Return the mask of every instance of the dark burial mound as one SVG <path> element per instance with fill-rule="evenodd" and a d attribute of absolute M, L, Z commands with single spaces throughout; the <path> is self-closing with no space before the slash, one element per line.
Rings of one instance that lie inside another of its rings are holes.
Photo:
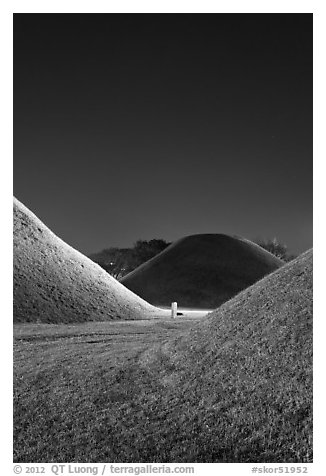
<path fill-rule="evenodd" d="M 133 408 L 142 408 L 147 419 L 136 419 L 130 430 L 130 440 L 134 449 L 130 456 L 127 452 L 114 450 L 120 446 L 115 443 L 106 456 L 113 461 L 226 462 L 312 462 L 312 251 L 309 251 L 244 291 L 212 313 L 180 338 L 148 351 L 144 354 L 134 370 L 130 370 L 130 379 L 133 383 Z M 131 414 L 127 408 L 119 416 L 121 427 Z M 124 443 L 128 440 L 124 434 Z M 124 385 L 128 387 L 127 378 Z"/>
<path fill-rule="evenodd" d="M 180 307 L 203 308 L 214 309 L 240 292 L 284 264 L 284 262 L 252 242 L 241 238 L 218 234 L 201 234 L 186 237 L 175 242 L 162 252 L 121 279 L 121 283 L 129 289 L 153 305 L 170 306 L 171 302 L 176 301 Z"/>
<path fill-rule="evenodd" d="M 51 323 L 74 322 L 92 320 L 127 319 L 135 319 L 152 317 L 163 313 L 147 303 L 127 289 L 108 274 L 99 266 L 64 242 L 48 229 L 35 215 L 16 199 L 14 199 L 14 322 L 47 322 Z"/>

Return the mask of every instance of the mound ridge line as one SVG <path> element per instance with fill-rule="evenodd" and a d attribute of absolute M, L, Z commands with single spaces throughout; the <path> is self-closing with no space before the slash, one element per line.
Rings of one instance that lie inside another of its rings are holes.
<path fill-rule="evenodd" d="M 133 319 L 140 319 L 164 316 L 167 312 L 154 307 L 127 289 L 95 263 L 78 251 L 74 249 L 58 237 L 23 204 L 15 198 L 13 204 L 14 212 L 14 322 L 46 322 L 50 323 L 79 322 L 90 320 Z"/>
<path fill-rule="evenodd" d="M 173 301 L 177 301 L 179 306 L 201 309 L 214 309 L 263 277 L 284 265 L 284 262 L 254 243 L 243 238 L 221 234 L 199 234 L 182 238 L 173 243 L 159 254 L 137 268 L 120 280 L 122 284 L 153 305 L 162 306 L 169 306 Z"/>

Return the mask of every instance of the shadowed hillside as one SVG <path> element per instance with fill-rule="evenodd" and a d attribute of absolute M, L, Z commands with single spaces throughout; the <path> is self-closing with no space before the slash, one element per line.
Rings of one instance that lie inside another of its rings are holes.
<path fill-rule="evenodd" d="M 109 275 L 101 268 L 83 255 L 66 244 L 49 230 L 35 215 L 16 199 L 14 199 L 14 322 L 70 322 L 92 320 L 123 319 L 134 319 L 151 317 L 162 312 L 156 309 L 131 292 Z"/>
<path fill-rule="evenodd" d="M 214 309 L 241 291 L 284 264 L 284 262 L 250 241 L 240 238 L 219 234 L 205 234 L 201 235 L 193 235 L 176 241 L 165 250 L 120 280 L 126 287 L 153 305 L 169 306 L 172 301 L 177 301 L 179 306 L 183 307 L 204 308 Z"/>

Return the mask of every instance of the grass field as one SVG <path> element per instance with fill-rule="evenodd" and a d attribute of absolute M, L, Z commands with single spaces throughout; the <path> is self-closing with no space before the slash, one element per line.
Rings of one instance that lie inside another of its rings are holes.
<path fill-rule="evenodd" d="M 146 281 L 155 287 L 155 278 L 172 266 L 180 272 L 176 281 L 169 280 L 167 273 L 156 291 L 164 291 L 168 306 L 175 298 L 183 315 L 172 321 L 169 309 L 155 308 L 124 287 L 98 266 L 59 239 L 23 205 L 14 201 L 14 419 L 14 462 L 311 462 L 312 456 L 312 250 L 286 265 L 246 240 L 218 235 L 199 235 L 182 240 L 167 252 L 149 262 L 149 270 L 156 273 Z M 247 288 L 206 316 L 210 298 L 201 306 L 191 306 L 191 299 L 198 293 L 224 301 L 243 288 Z M 196 240 L 206 251 L 205 259 L 193 252 Z M 185 299 L 178 299 L 166 283 L 177 285 Z M 221 248 L 216 256 L 216 239 Z M 164 259 L 171 252 L 175 259 Z M 269 275 L 256 282 L 264 273 Z"/>
<path fill-rule="evenodd" d="M 124 368 L 134 364 L 142 353 L 157 343 L 162 343 L 179 335 L 193 325 L 199 318 L 195 317 L 173 319 L 157 319 L 153 320 L 96 322 L 70 325 L 34 324 L 14 324 L 14 397 L 15 443 L 14 460 L 22 462 L 35 461 L 97 461 L 102 459 L 94 442 L 94 435 L 101 435 L 111 404 L 115 405 L 128 397 L 133 388 L 122 390 L 120 384 Z"/>
<path fill-rule="evenodd" d="M 24 324 L 15 326 L 14 457 L 15 462 L 290 462 L 312 462 L 312 252 L 308 252 L 246 290 L 206 317 L 181 317 L 175 320 L 117 321 L 71 325 Z"/>

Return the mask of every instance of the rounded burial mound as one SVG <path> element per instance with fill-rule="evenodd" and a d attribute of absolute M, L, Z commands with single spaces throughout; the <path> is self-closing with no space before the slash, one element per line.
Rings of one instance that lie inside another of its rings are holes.
<path fill-rule="evenodd" d="M 241 238 L 218 234 L 201 234 L 186 237 L 175 242 L 162 252 L 124 277 L 121 281 L 126 287 L 153 305 L 170 306 L 171 302 L 176 301 L 180 307 L 203 308 L 214 309 L 263 277 L 282 266 L 284 262 L 252 242 Z"/>
<path fill-rule="evenodd" d="M 148 318 L 163 312 L 153 307 L 131 292 L 118 282 L 92 261 L 65 243 L 47 228 L 32 212 L 16 199 L 14 199 L 14 322 L 78 322 L 90 320 L 129 319 Z"/>
<path fill-rule="evenodd" d="M 114 442 L 112 451 L 105 456 L 112 461 L 127 461 L 223 462 L 312 462 L 312 251 L 309 251 L 244 291 L 212 313 L 178 339 L 146 351 L 134 370 L 130 369 L 130 381 L 141 383 L 133 386 L 132 408 L 142 408 L 147 420 L 136 419 L 130 431 L 130 440 L 135 448 L 134 453 L 114 451 L 120 446 Z M 120 425 L 124 428 L 123 418 L 131 418 L 128 409 L 122 411 L 119 417 Z M 126 447 L 126 435 L 122 437 Z M 134 435 L 138 435 L 138 440 L 134 441 Z"/>

